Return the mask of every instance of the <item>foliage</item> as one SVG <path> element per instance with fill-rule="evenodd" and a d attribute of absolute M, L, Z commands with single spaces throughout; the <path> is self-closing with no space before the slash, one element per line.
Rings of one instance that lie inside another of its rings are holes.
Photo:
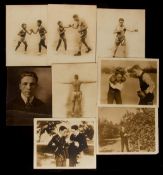
<path fill-rule="evenodd" d="M 140 150 L 149 151 L 155 151 L 155 113 L 154 109 L 146 108 L 142 108 L 144 109 L 137 109 L 136 113 L 129 112 L 127 111 L 125 115 L 123 117 L 121 124 L 123 123 L 129 136 L 129 141 L 130 151 L 142 151 Z"/>

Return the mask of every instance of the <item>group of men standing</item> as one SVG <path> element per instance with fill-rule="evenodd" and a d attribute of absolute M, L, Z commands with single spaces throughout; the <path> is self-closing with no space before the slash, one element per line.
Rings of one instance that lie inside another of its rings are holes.
<path fill-rule="evenodd" d="M 83 132 L 79 130 L 79 126 L 77 125 L 72 125 L 71 128 L 71 133 L 69 133 L 68 128 L 64 126 L 60 126 L 59 128 L 59 132 L 53 136 L 49 143 L 48 142 L 48 147 L 51 149 L 55 156 L 56 166 L 59 167 L 66 167 L 67 165 L 67 159 L 69 162 L 69 167 L 74 167 L 79 163 L 78 161 L 78 157 L 80 157 L 84 151 L 88 148 L 86 137 L 86 136 Z"/>

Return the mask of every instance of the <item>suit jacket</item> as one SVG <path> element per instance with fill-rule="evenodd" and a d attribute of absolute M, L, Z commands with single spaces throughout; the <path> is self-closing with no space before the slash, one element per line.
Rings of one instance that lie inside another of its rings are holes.
<path fill-rule="evenodd" d="M 23 111 L 33 113 L 43 114 L 47 114 L 48 113 L 47 110 L 46 105 L 40 100 L 35 97 L 34 98 L 31 104 L 30 109 L 28 109 L 27 110 L 26 105 L 25 103 L 21 97 L 20 95 L 19 97 L 17 97 L 11 101 L 7 104 L 7 110 L 12 110 Z"/>
<path fill-rule="evenodd" d="M 81 153 L 79 152 L 86 150 L 84 149 L 88 148 L 86 137 L 83 133 L 79 133 L 76 137 L 73 133 L 70 137 L 70 140 L 75 141 L 79 143 L 78 152 Z"/>

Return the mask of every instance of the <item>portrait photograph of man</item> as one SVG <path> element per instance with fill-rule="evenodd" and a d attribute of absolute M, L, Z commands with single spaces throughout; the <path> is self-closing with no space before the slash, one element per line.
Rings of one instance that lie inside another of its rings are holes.
<path fill-rule="evenodd" d="M 17 67 L 7 68 L 7 89 L 6 108 L 7 112 L 6 115 L 6 120 L 7 124 L 12 125 L 28 125 L 32 124 L 32 121 L 33 117 L 38 116 L 36 115 L 41 116 L 41 115 L 49 117 L 51 114 L 52 109 L 51 108 L 52 103 L 51 100 L 51 71 L 50 67 Z M 46 77 L 46 85 L 44 81 L 44 80 Z"/>

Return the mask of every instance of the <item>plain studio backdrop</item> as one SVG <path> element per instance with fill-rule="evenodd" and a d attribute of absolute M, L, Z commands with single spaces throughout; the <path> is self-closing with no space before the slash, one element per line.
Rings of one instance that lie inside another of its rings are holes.
<path fill-rule="evenodd" d="M 96 6 L 76 5 L 48 5 L 48 30 L 49 32 L 48 37 L 48 41 L 49 45 L 48 50 L 49 64 L 57 62 L 57 63 L 68 62 L 95 62 L 95 58 L 96 36 Z M 58 28 L 58 21 L 62 21 L 64 27 L 75 23 L 73 19 L 73 14 L 78 14 L 79 18 L 85 21 L 88 27 L 87 32 L 87 36 L 86 40 L 87 44 L 91 47 L 92 50 L 88 53 L 85 53 L 86 49 L 84 45 L 82 45 L 82 55 L 80 56 L 74 56 L 74 54 L 78 52 L 78 46 L 80 35 L 78 32 L 78 29 L 68 28 L 64 29 L 67 31 L 65 33 L 67 41 L 67 51 L 64 50 L 64 47 L 63 40 L 60 47 L 56 53 L 56 49 L 58 42 L 59 38 L 59 34 L 57 30 Z"/>
<path fill-rule="evenodd" d="M 38 98 L 46 104 L 49 112 L 50 111 L 51 113 L 52 103 L 52 85 L 51 68 L 49 67 L 11 67 L 7 68 L 7 96 L 6 101 L 7 103 L 11 100 L 20 95 L 19 84 L 19 77 L 22 72 L 27 71 L 32 71 L 36 73 L 38 77 L 38 86 L 36 90 L 36 97 Z M 45 82 L 46 79 L 46 84 Z"/>
<path fill-rule="evenodd" d="M 81 86 L 82 96 L 82 117 L 96 117 L 97 113 L 96 106 L 97 96 L 97 65 L 94 63 L 90 63 L 84 64 L 57 64 L 52 66 L 52 74 L 53 78 L 52 82 L 53 82 L 52 86 L 53 96 L 52 98 L 53 102 L 52 113 L 53 111 L 53 117 L 67 117 L 67 113 L 72 111 L 72 98 L 73 88 L 71 84 L 61 84 L 66 82 L 68 83 L 74 81 L 74 74 L 78 74 L 80 82 L 81 81 L 96 81 L 95 83 L 82 84 Z"/>
<path fill-rule="evenodd" d="M 39 33 L 35 34 L 32 33 L 31 35 L 26 34 L 25 41 L 26 39 L 28 46 L 26 55 L 24 52 L 24 45 L 22 42 L 21 44 L 19 48 L 18 48 L 16 52 L 15 49 L 20 39 L 20 36 L 18 36 L 18 32 L 22 30 L 21 26 L 22 22 L 27 24 L 27 29 L 30 33 L 30 29 L 33 29 L 35 32 L 37 29 L 37 20 L 42 20 L 42 25 L 47 31 L 47 6 L 45 5 L 9 5 L 7 6 L 6 7 L 6 58 L 6 65 L 9 66 L 34 66 L 47 65 L 47 53 L 46 49 L 42 47 L 42 54 L 38 56 L 38 46 L 40 39 Z M 46 38 L 47 38 L 47 34 L 46 33 Z M 47 43 L 47 39 L 46 40 L 46 45 Z"/>
<path fill-rule="evenodd" d="M 102 60 L 101 65 L 101 70 L 104 68 L 108 68 L 111 70 L 112 70 L 117 67 L 130 68 L 134 65 L 140 65 L 141 68 L 148 68 L 152 67 L 157 69 L 157 73 L 150 73 L 150 75 L 155 85 L 154 96 L 154 103 L 152 104 L 156 105 L 157 103 L 157 92 L 158 88 L 157 79 L 158 74 L 157 63 L 156 61 L 143 61 L 143 58 L 142 61 L 135 61 L 137 60 L 132 61 L 106 60 Z M 127 77 L 127 79 L 124 83 L 124 84 L 123 88 L 121 92 L 122 100 L 122 104 L 134 105 L 138 105 L 139 101 L 139 98 L 137 94 L 137 91 L 140 90 L 139 79 L 135 78 Z M 109 88 L 109 77 L 112 75 L 110 74 L 103 73 L 101 72 L 100 91 L 100 103 L 103 104 L 107 104 L 107 95 Z"/>
<path fill-rule="evenodd" d="M 124 23 L 125 27 L 131 30 L 138 29 L 138 32 L 132 32 L 126 31 L 125 35 L 126 37 L 126 44 L 127 42 L 126 49 L 126 57 L 145 57 L 145 10 L 137 10 L 117 9 L 98 9 L 97 12 L 97 56 L 100 57 L 113 57 L 113 53 L 115 45 L 115 40 L 116 34 L 113 34 L 114 30 L 115 30 L 119 23 L 119 18 L 124 18 Z M 124 48 L 120 47 L 119 47 L 117 51 L 116 57 L 124 57 L 121 50 Z"/>

